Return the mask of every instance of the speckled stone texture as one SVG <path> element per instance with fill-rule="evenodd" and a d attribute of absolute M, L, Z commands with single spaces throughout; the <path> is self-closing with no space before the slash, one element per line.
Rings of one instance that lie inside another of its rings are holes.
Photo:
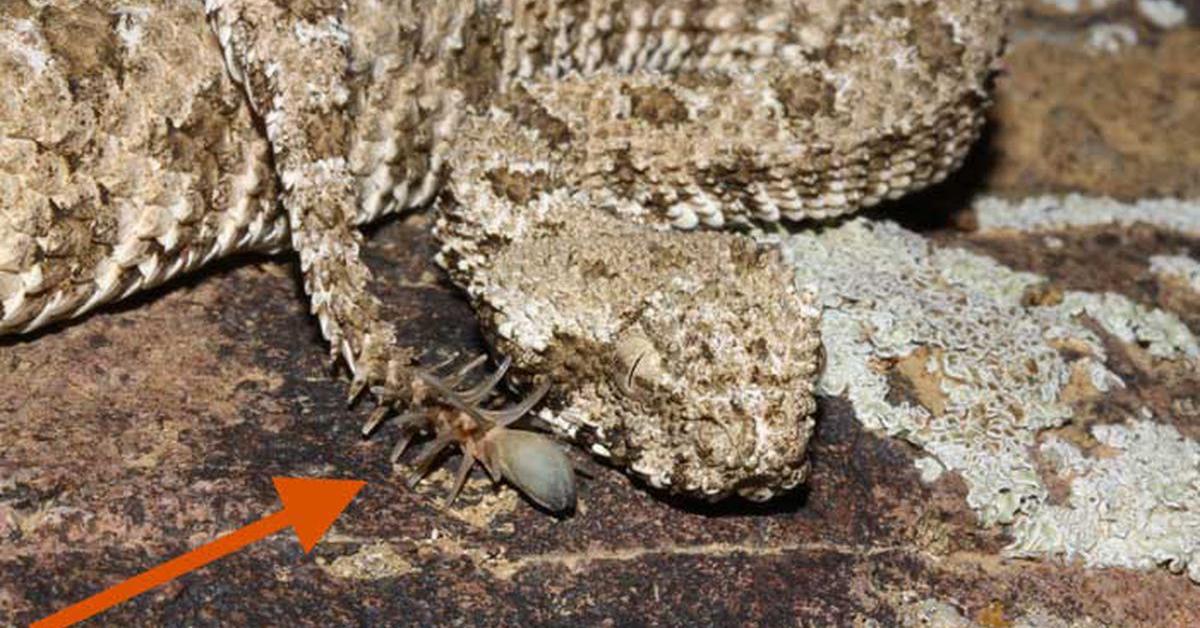
<path fill-rule="evenodd" d="M 357 428 L 368 409 L 345 410 L 343 384 L 330 376 L 319 330 L 306 313 L 298 276 L 284 258 L 239 259 L 36 338 L 0 342 L 0 624 L 28 622 L 276 509 L 270 474 L 349 476 L 370 482 L 310 558 L 284 533 L 104 614 L 93 625 L 253 625 L 390 623 L 690 625 L 712 623 L 893 625 L 920 619 L 990 626 L 1053 624 L 1171 626 L 1200 624 L 1198 585 L 1165 570 L 1093 569 L 1074 563 L 1000 557 L 1012 538 L 1003 527 L 982 528 L 966 503 L 967 485 L 951 472 L 928 484 L 919 480 L 914 447 L 864 431 L 844 400 L 823 397 L 819 403 L 806 490 L 760 507 L 737 501 L 710 508 L 658 498 L 603 466 L 581 484 L 579 513 L 560 522 L 535 511 L 510 491 L 495 493 L 477 476 L 456 508 L 446 512 L 426 494 L 406 490 L 386 462 L 387 438 L 361 439 Z M 991 191 L 1010 196 L 1064 190 L 1135 197 L 1171 192 L 1194 195 L 1200 167 L 1180 152 L 1189 119 L 1182 107 L 1200 97 L 1197 68 L 1160 62 L 1170 41 L 1198 37 L 1193 25 L 1157 32 L 1120 1 L 1114 10 L 1145 35 L 1137 46 L 1100 58 L 1085 50 L 1094 18 L 1032 12 L 1019 28 L 1056 37 L 1028 37 L 1009 58 L 992 135 L 947 184 L 882 212 L 942 244 L 958 245 L 1051 280 L 1035 298 L 1052 299 L 1056 290 L 1114 291 L 1138 303 L 1172 312 L 1200 334 L 1195 295 L 1155 272 L 1154 256 L 1200 256 L 1200 238 L 1148 227 L 1095 226 L 1039 233 L 971 232 L 967 195 Z M 396 334 L 417 346 L 474 351 L 483 347 L 470 308 L 431 262 L 436 251 L 424 216 L 379 228 L 365 250 L 390 320 L 411 319 Z M 1126 387 L 1088 406 L 1085 423 L 1063 427 L 1054 436 L 1103 457 L 1105 444 L 1091 440 L 1087 428 L 1148 407 L 1188 438 L 1200 439 L 1200 380 L 1133 351 L 1111 345 L 1109 365 Z M 1055 80 L 1069 76 L 1100 78 L 1118 84 L 1157 84 L 1164 90 L 1151 107 L 1088 102 Z M 1080 116 L 1053 118 L 1054 103 L 1070 98 L 1102 134 L 1061 127 Z M 1041 151 L 1043 136 L 1004 130 L 1059 128 L 1058 153 Z M 1135 151 L 1113 132 L 1140 128 Z M 450 480 L 442 471 L 425 491 L 438 495 Z M 1066 500 L 1065 485 L 1051 485 L 1051 499 Z M 932 206 L 947 210 L 944 219 L 921 213 Z"/>
<path fill-rule="evenodd" d="M 453 511 L 403 487 L 385 464 L 386 441 L 363 441 L 344 409 L 340 383 L 328 377 L 317 331 L 297 297 L 298 279 L 275 260 L 252 261 L 152 295 L 110 316 L 97 316 L 29 343 L 2 347 L 5 388 L 0 397 L 3 480 L 0 500 L 0 613 L 23 623 L 277 508 L 268 477 L 274 473 L 364 478 L 370 483 L 308 559 L 289 535 L 279 535 L 100 617 L 107 625 L 347 623 L 625 623 L 764 622 L 777 625 L 802 620 L 843 623 L 870 617 L 889 625 L 922 599 L 950 600 L 970 618 L 1023 617 L 1040 608 L 1058 617 L 1094 617 L 1148 625 L 1172 619 L 1184 624 L 1199 617 L 1192 583 L 1164 572 L 1100 571 L 997 558 L 1005 535 L 980 529 L 963 504 L 963 483 L 948 475 L 930 487 L 919 482 L 909 447 L 864 433 L 843 401 L 824 400 L 819 410 L 808 490 L 764 507 L 733 503 L 712 510 L 658 499 L 603 467 L 581 487 L 581 512 L 559 522 L 534 510 L 509 491 L 496 494 L 478 477 Z M 399 333 L 439 347 L 478 348 L 470 310 L 457 294 L 435 280 L 430 239 L 413 251 L 407 243 L 427 227 L 419 221 L 383 228 L 368 251 L 385 300 L 422 322 Z M 159 344 L 183 326 L 195 341 L 184 346 Z M 444 489 L 450 478 L 442 472 L 429 490 Z M 140 361 L 129 361 L 126 351 L 136 345 Z"/>

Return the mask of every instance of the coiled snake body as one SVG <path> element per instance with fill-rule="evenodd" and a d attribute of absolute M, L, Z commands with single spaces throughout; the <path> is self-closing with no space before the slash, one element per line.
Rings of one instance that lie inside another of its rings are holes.
<path fill-rule="evenodd" d="M 466 451 L 459 483 L 477 459 L 552 510 L 575 500 L 569 464 L 545 438 L 507 427 L 533 404 L 484 411 L 495 377 L 469 386 L 469 371 L 417 366 L 419 348 L 401 346 L 369 290 L 357 226 L 386 214 L 435 202 L 443 265 L 470 296 L 497 351 L 509 357 L 519 379 L 552 391 L 537 415 L 557 432 L 619 462 L 658 488 L 714 499 L 735 493 L 764 500 L 803 481 L 821 351 L 812 296 L 796 288 L 775 253 L 721 227 L 835 217 L 930 184 L 957 166 L 982 126 L 990 67 L 999 51 L 1005 6 L 988 0 L 658 0 L 443 0 L 432 2 L 208 0 L 203 6 L 160 0 L 133 11 L 116 2 L 9 4 L 0 9 L 0 77 L 5 93 L 0 110 L 0 333 L 23 333 L 93 309 L 242 249 L 288 247 L 298 252 L 311 307 L 331 348 L 353 372 L 352 396 L 369 390 L 380 405 L 366 432 L 395 408 L 427 408 L 400 421 L 405 435 L 426 428 L 436 437 L 417 465 L 420 472 L 450 443 Z"/>

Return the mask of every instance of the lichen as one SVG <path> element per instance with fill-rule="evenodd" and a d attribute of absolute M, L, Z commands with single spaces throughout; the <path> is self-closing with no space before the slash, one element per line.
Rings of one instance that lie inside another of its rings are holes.
<path fill-rule="evenodd" d="M 901 608 L 900 619 L 901 626 L 912 627 L 971 628 L 976 625 L 963 615 L 955 605 L 945 601 L 929 598 L 914 601 L 905 605 Z"/>
<path fill-rule="evenodd" d="M 1172 358 L 1181 355 L 1194 358 L 1200 355 L 1200 347 L 1191 332 L 1175 315 L 1156 309 L 1150 309 L 1137 304 L 1122 296 L 1111 293 L 1098 294 L 1072 291 L 1064 294 L 1062 303 L 1057 309 L 1071 315 L 1086 314 L 1112 334 L 1124 342 L 1144 345 L 1151 355 L 1161 358 Z"/>
<path fill-rule="evenodd" d="M 1076 340 L 1086 353 L 1079 362 L 1104 359 L 1099 338 L 1080 326 L 1063 325 L 1048 311 L 1022 308 L 1019 296 L 1038 281 L 1035 275 L 1008 271 L 990 260 L 957 250 L 935 251 L 921 238 L 891 223 L 872 223 L 857 220 L 831 230 L 793 235 L 783 247 L 796 269 L 798 285 L 817 290 L 824 308 L 821 330 L 828 361 L 818 389 L 823 394 L 848 396 L 863 425 L 918 444 L 944 467 L 961 473 L 969 486 L 968 502 L 986 524 L 1011 522 L 1015 514 L 1046 497 L 1028 451 L 1038 430 L 1059 425 L 1070 419 L 1070 409 L 1058 399 L 1071 374 L 1071 366 L 1047 340 L 1051 337 Z M 944 399 L 939 409 L 932 404 L 893 399 L 888 366 L 907 359 L 921 359 L 925 379 Z"/>
<path fill-rule="evenodd" d="M 1103 10 L 1116 2 L 1116 0 L 1041 0 L 1041 3 L 1052 6 L 1065 13 L 1074 14 L 1086 11 L 1091 11 L 1093 12 Z"/>
<path fill-rule="evenodd" d="M 1200 295 L 1200 261 L 1184 255 L 1158 255 L 1150 257 L 1150 271 L 1160 281 L 1174 281 L 1185 285 L 1193 292 Z"/>
<path fill-rule="evenodd" d="M 918 598 L 913 592 L 905 592 L 899 605 L 898 623 L 908 628 L 926 627 L 945 628 L 973 628 L 991 626 L 1009 626 L 1013 628 L 1092 628 L 1106 625 L 1089 617 L 1076 617 L 1069 620 L 1062 618 L 1039 606 L 1032 606 L 1016 617 L 1011 617 L 1000 603 L 994 603 L 979 610 L 972 619 L 962 612 L 957 601 L 932 598 Z M 867 623 L 872 626 L 881 624 Z"/>
<path fill-rule="evenodd" d="M 1163 29 L 1175 28 L 1184 24 L 1188 17 L 1186 9 L 1171 0 L 1137 0 L 1136 6 L 1139 12 L 1144 18 L 1157 27 Z"/>
<path fill-rule="evenodd" d="M 1123 23 L 1102 23 L 1091 26 L 1088 31 L 1088 46 L 1094 50 L 1110 54 L 1115 54 L 1125 48 L 1134 46 L 1138 44 L 1138 35 L 1133 26 Z"/>
<path fill-rule="evenodd" d="M 1090 456 L 1071 443 L 1051 435 L 1039 446 L 1043 457 L 1055 467 L 1060 476 L 1071 477 L 1069 502 L 1063 506 L 1046 504 L 1013 525 L 1014 542 L 1005 550 L 1011 556 L 1061 555 L 1070 558 L 1081 558 L 1087 565 L 1146 569 L 1165 564 L 1173 572 L 1185 571 L 1192 580 L 1200 584 L 1200 446 L 1170 426 L 1146 420 L 1132 420 L 1125 424 L 1095 425 L 1090 430 L 1093 437 L 1116 454 Z"/>
<path fill-rule="evenodd" d="M 909 441 L 925 451 L 916 466 L 925 479 L 937 478 L 937 467 L 960 474 L 968 486 L 967 502 L 984 525 L 1013 523 L 1020 531 L 1058 511 L 1047 504 L 1048 492 L 1034 458 L 1041 432 L 1073 420 L 1075 400 L 1098 397 L 1123 382 L 1107 368 L 1103 339 L 1087 323 L 1089 318 L 1118 340 L 1143 343 L 1150 353 L 1162 359 L 1194 361 L 1198 354 L 1196 340 L 1174 315 L 1140 306 L 1119 295 L 1066 292 L 1060 302 L 1030 303 L 1026 295 L 1045 281 L 1037 275 L 1013 271 L 990 259 L 958 249 L 938 247 L 890 222 L 870 222 L 860 219 L 836 227 L 791 235 L 780 243 L 802 289 L 816 291 L 823 313 L 821 332 L 829 360 L 817 392 L 848 397 L 863 425 Z M 1185 489 L 1190 481 L 1182 469 L 1195 463 L 1194 444 L 1160 436 L 1164 460 L 1149 463 L 1136 456 L 1095 468 L 1109 481 L 1126 480 L 1150 493 L 1137 500 L 1109 499 L 1109 516 L 1136 522 L 1145 513 L 1169 503 L 1182 512 L 1199 511 L 1200 496 Z M 1180 565 L 1187 561 L 1182 539 L 1188 525 L 1181 523 L 1156 538 L 1160 545 L 1126 546 L 1103 536 L 1120 532 L 1120 527 L 1097 528 L 1094 546 L 1109 548 L 1115 556 L 1096 559 L 1099 564 L 1146 564 L 1144 556 L 1166 556 Z M 1117 427 L 1097 427 L 1097 435 L 1124 444 Z M 1179 471 L 1174 484 L 1165 484 L 1155 473 L 1169 467 Z M 1062 553 L 1058 545 L 1034 545 L 1028 551 Z M 1137 441 L 1137 452 L 1148 451 L 1149 441 Z"/>
<path fill-rule="evenodd" d="M 980 230 L 1046 231 L 1074 227 L 1105 225 L 1129 226 L 1140 223 L 1167 229 L 1188 235 L 1200 235 L 1200 200 L 1188 200 L 1169 198 L 1143 199 L 1128 203 L 1105 197 L 1093 197 L 1077 194 L 1062 196 L 1047 195 L 1012 201 L 996 197 L 980 197 L 972 205 Z"/>

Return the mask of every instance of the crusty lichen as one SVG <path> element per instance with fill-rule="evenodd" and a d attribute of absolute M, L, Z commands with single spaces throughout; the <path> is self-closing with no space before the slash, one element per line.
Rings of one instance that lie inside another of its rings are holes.
<path fill-rule="evenodd" d="M 1062 424 L 1070 418 L 1070 408 L 1059 399 L 1074 370 L 1096 373 L 1092 365 L 1105 357 L 1099 338 L 1083 327 L 1059 320 L 1048 310 L 1023 308 L 1020 296 L 1039 280 L 1033 274 L 1010 272 L 991 260 L 960 251 L 932 249 L 924 240 L 891 223 L 872 223 L 856 220 L 832 230 L 794 235 L 783 244 L 796 269 L 798 284 L 818 292 L 824 309 L 821 330 L 829 361 L 819 384 L 820 393 L 848 396 L 863 424 L 917 444 L 946 468 L 962 473 L 969 487 L 968 502 L 986 524 L 1011 522 L 1016 513 L 1045 498 L 1045 491 L 1027 452 L 1037 431 Z M 904 361 L 918 361 L 916 375 L 902 376 L 914 390 L 914 400 L 893 400 L 894 387 L 888 376 Z M 1069 362 L 1049 341 L 1077 345 L 1081 357 Z M 1103 377 L 1093 384 L 1098 388 L 1109 384 Z"/>
<path fill-rule="evenodd" d="M 976 625 L 962 614 L 960 610 L 952 603 L 932 598 L 909 601 L 900 607 L 899 620 L 901 625 L 910 628 L 926 627 L 947 628 L 972 628 Z"/>
<path fill-rule="evenodd" d="M 1103 10 L 1113 4 L 1118 0 L 1040 0 L 1041 4 L 1048 5 L 1064 13 L 1073 14 L 1083 12 L 1091 12 Z"/>
<path fill-rule="evenodd" d="M 1111 54 L 1120 53 L 1123 49 L 1138 45 L 1138 34 L 1136 29 L 1128 24 L 1118 22 L 1116 23 L 1098 23 L 1088 29 L 1088 46 L 1095 51 Z"/>
<path fill-rule="evenodd" d="M 1074 416 L 1073 401 L 1096 397 L 1123 382 L 1107 368 L 1103 341 L 1082 319 L 1087 316 L 1120 341 L 1142 341 L 1157 358 L 1195 362 L 1199 354 L 1195 338 L 1173 315 L 1139 306 L 1118 295 L 1068 292 L 1060 299 L 1028 299 L 1044 282 L 1038 275 L 1012 271 L 992 260 L 957 249 L 941 249 L 891 223 L 856 220 L 826 230 L 793 234 L 781 243 L 801 288 L 817 292 L 823 309 L 821 330 L 829 361 L 817 392 L 848 397 L 863 424 L 916 444 L 930 456 L 918 465 L 924 478 L 937 477 L 937 466 L 961 474 L 968 487 L 967 502 L 984 524 L 1011 523 L 1024 530 L 1046 510 L 1048 492 L 1035 464 L 1040 431 L 1067 423 Z M 1143 548 L 1115 548 L 1125 562 L 1107 558 L 1103 564 L 1142 564 L 1140 555 L 1166 556 L 1186 562 L 1179 535 L 1161 534 Z M 1112 500 L 1110 513 L 1134 520 L 1149 507 L 1143 502 Z M 1113 467 L 1110 474 L 1150 488 L 1145 473 L 1127 463 Z M 1174 486 L 1177 508 L 1197 510 L 1199 496 L 1181 490 L 1185 482 Z M 1193 458 L 1169 452 L 1175 459 L 1162 465 L 1195 465 Z M 1179 444 L 1180 453 L 1195 444 Z"/>
<path fill-rule="evenodd" d="M 1130 226 L 1141 223 L 1168 229 L 1190 235 L 1200 235 L 1200 201 L 1193 199 L 1158 198 L 1144 199 L 1128 203 L 1105 197 L 1092 197 L 1074 193 L 1062 196 L 1047 195 L 1011 201 L 996 197 L 982 197 L 973 202 L 973 210 L 981 230 L 1012 230 L 1025 232 L 1044 231 L 1073 227 L 1108 225 Z"/>
<path fill-rule="evenodd" d="M 1085 314 L 1093 319 L 1109 333 L 1126 343 L 1138 343 L 1144 345 L 1151 355 L 1160 358 L 1170 358 L 1181 355 L 1192 357 L 1200 356 L 1200 347 L 1189 329 L 1174 315 L 1161 310 L 1147 308 L 1137 304 L 1122 296 L 1111 293 L 1098 294 L 1072 291 L 1066 293 L 1059 308 L 1064 313 L 1074 316 Z"/>
<path fill-rule="evenodd" d="M 1187 287 L 1195 294 L 1200 295 L 1200 261 L 1184 255 L 1158 255 L 1150 257 L 1150 271 L 1161 282 L 1175 282 Z"/>
<path fill-rule="evenodd" d="M 1188 15 L 1187 9 L 1172 0 L 1137 0 L 1136 5 L 1139 12 L 1145 19 L 1159 28 L 1164 29 L 1176 28 L 1186 23 Z"/>
<path fill-rule="evenodd" d="M 404 557 L 397 552 L 393 546 L 385 542 L 377 542 L 357 548 L 355 552 L 337 557 L 330 562 L 318 557 L 317 565 L 328 574 L 336 578 L 358 580 L 377 580 L 400 577 L 414 570 L 413 565 Z"/>
<path fill-rule="evenodd" d="M 1191 580 L 1200 583 L 1200 445 L 1182 436 L 1175 428 L 1148 420 L 1133 419 L 1124 424 L 1106 424 L 1091 426 L 1090 433 L 1107 451 L 1102 455 L 1092 455 L 1080 450 L 1076 445 L 1055 436 L 1047 437 L 1039 449 L 1060 476 L 1070 478 L 1070 495 L 1067 505 L 1045 504 L 1013 526 L 1014 541 L 1005 552 L 1014 556 L 1059 555 L 1082 558 L 1087 565 L 1149 569 L 1162 564 L 1176 572 L 1186 571 Z"/>

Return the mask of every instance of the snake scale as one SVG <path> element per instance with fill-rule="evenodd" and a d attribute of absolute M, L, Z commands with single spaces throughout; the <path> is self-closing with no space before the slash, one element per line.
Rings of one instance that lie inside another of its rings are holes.
<path fill-rule="evenodd" d="M 452 444 L 464 451 L 455 493 L 477 461 L 551 511 L 570 508 L 576 498 L 571 463 L 546 436 L 509 425 L 532 411 L 554 432 L 612 460 L 657 488 L 711 500 L 734 494 L 762 501 L 803 482 L 822 354 L 813 295 L 795 287 L 777 253 L 736 231 L 755 224 L 832 218 L 928 186 L 958 166 L 983 124 L 992 67 L 1001 47 L 1007 5 L 989 0 L 438 0 L 167 1 L 7 2 L 0 11 L 0 333 L 22 334 L 84 313 L 241 250 L 295 250 L 312 310 L 332 351 L 352 372 L 351 399 L 367 390 L 379 405 L 363 432 L 400 410 L 401 452 L 413 434 L 432 433 L 432 441 L 415 461 L 414 481 Z M 360 258 L 360 226 L 401 210 L 433 206 L 442 265 L 467 292 L 502 363 L 490 376 L 473 376 L 482 359 L 461 366 L 424 364 L 419 347 L 402 346 L 369 288 L 370 273 Z M 493 388 L 510 367 L 513 379 L 534 389 L 524 401 L 503 409 L 490 404 Z"/>

